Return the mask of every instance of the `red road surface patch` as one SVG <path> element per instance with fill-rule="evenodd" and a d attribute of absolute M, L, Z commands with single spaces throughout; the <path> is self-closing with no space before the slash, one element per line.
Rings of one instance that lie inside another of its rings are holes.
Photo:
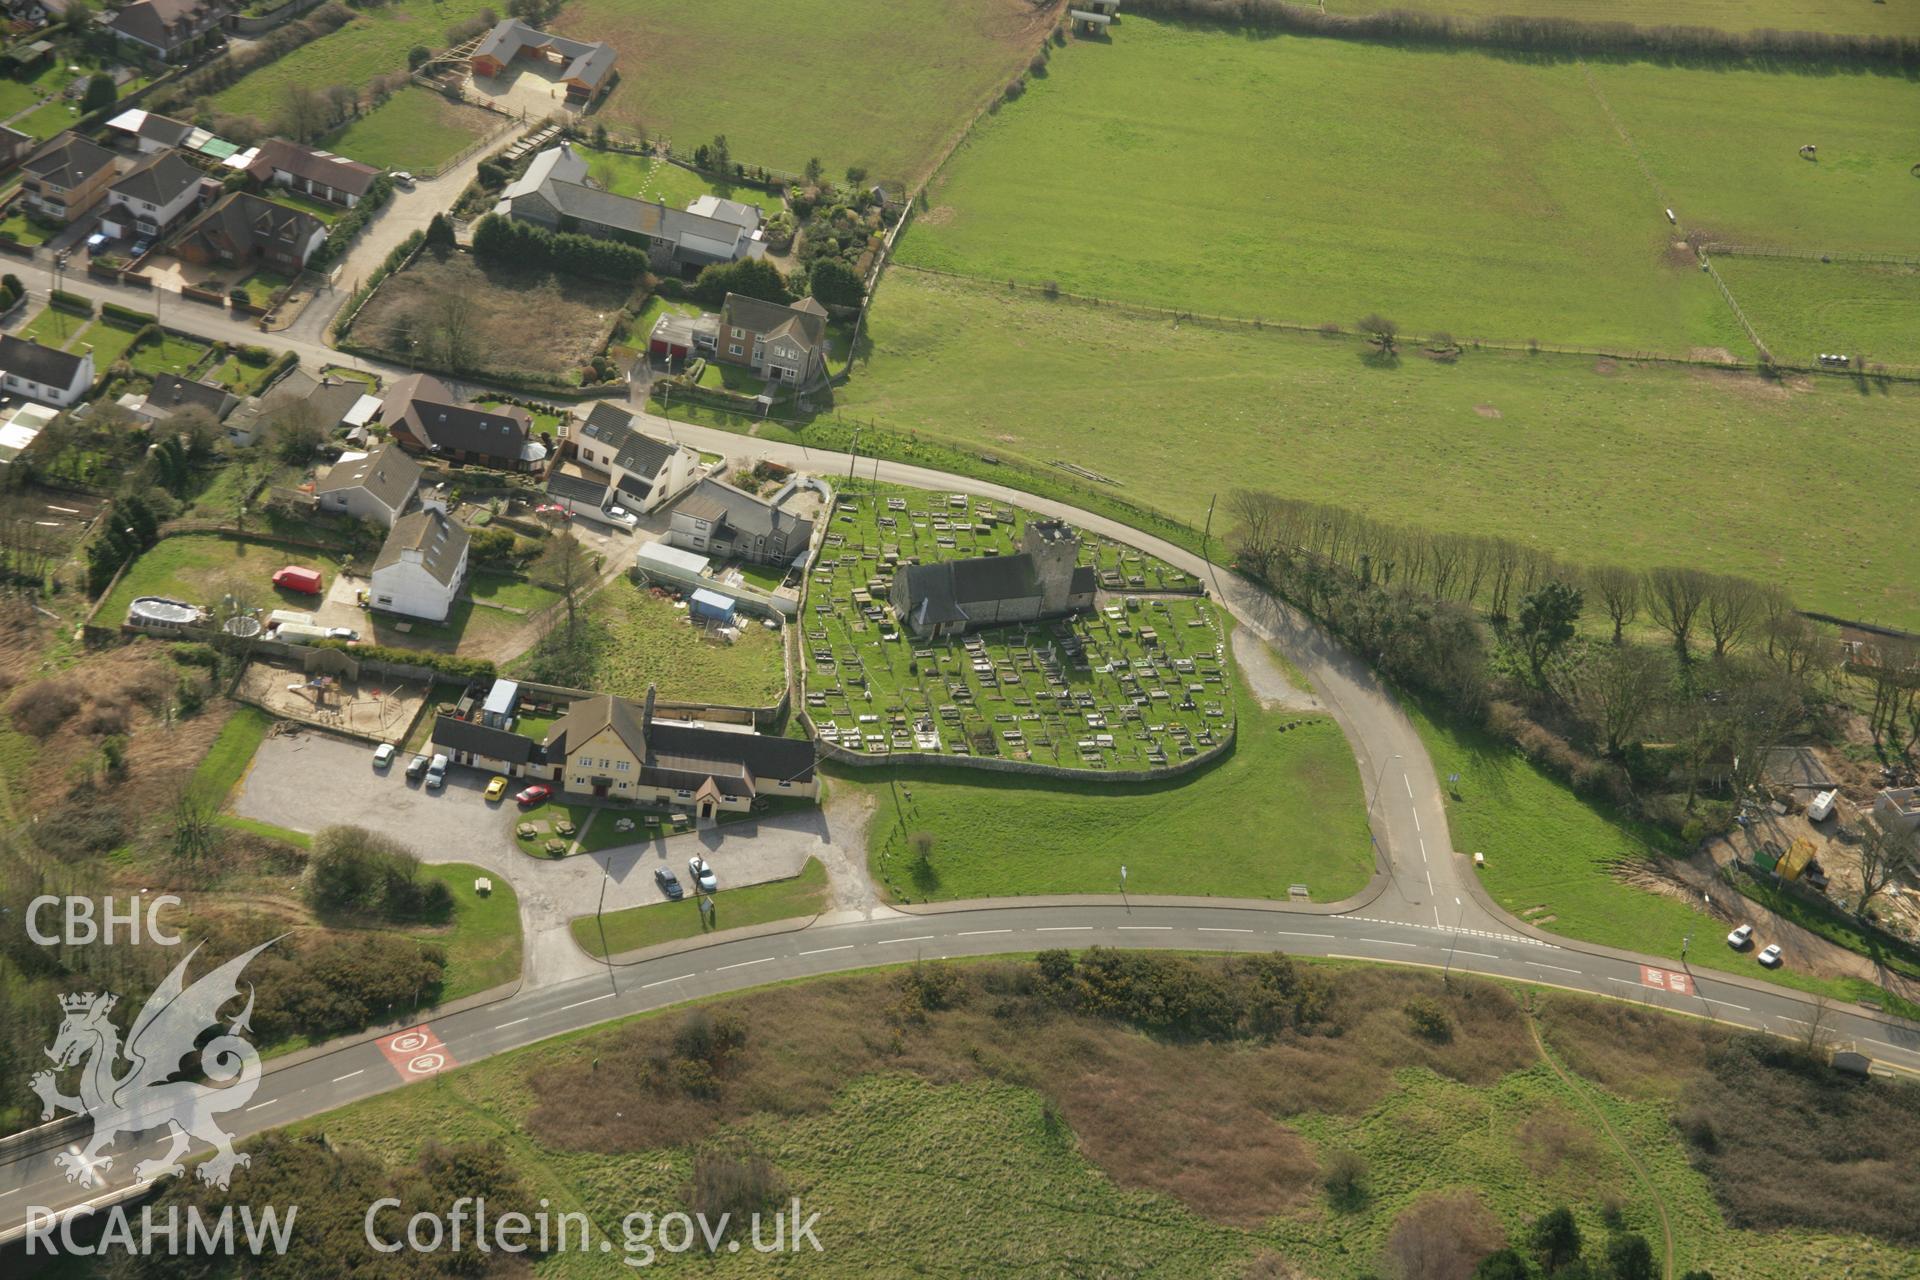
<path fill-rule="evenodd" d="M 1671 991 L 1681 995 L 1693 995 L 1692 982 L 1689 975 L 1683 972 L 1670 971 L 1643 965 L 1641 969 L 1641 983 L 1647 987 Z"/>
<path fill-rule="evenodd" d="M 379 1042 L 380 1050 L 403 1080 L 415 1080 L 427 1077 L 457 1065 L 443 1044 L 427 1025 L 423 1025 L 385 1036 Z"/>

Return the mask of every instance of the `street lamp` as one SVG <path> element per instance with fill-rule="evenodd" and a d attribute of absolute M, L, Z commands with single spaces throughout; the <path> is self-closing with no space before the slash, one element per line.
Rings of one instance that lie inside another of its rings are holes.
<path fill-rule="evenodd" d="M 1374 806 L 1377 802 L 1379 794 L 1387 768 L 1395 761 L 1403 758 L 1402 753 L 1395 753 L 1382 763 L 1376 774 L 1376 779 L 1372 797 L 1370 799 L 1367 812 L 1368 821 L 1371 822 Z"/>
<path fill-rule="evenodd" d="M 1461 898 L 1456 895 L 1456 923 L 1449 949 L 1447 960 L 1443 970 L 1443 987 L 1450 987 L 1450 974 L 1451 964 L 1456 949 L 1464 913 L 1464 906 Z"/>

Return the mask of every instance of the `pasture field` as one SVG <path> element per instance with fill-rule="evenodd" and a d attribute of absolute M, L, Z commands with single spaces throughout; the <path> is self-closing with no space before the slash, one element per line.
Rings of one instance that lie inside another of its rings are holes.
<path fill-rule="evenodd" d="M 585 1216 L 615 1252 L 582 1249 L 543 1260 L 540 1274 L 573 1278 L 631 1274 L 619 1254 L 624 1215 L 683 1209 L 699 1152 L 752 1153 L 819 1217 L 818 1236 L 832 1274 L 1309 1276 L 1346 1280 L 1382 1273 L 1393 1224 L 1423 1198 L 1448 1194 L 1498 1242 L 1522 1244 L 1535 1217 L 1562 1203 L 1574 1212 L 1590 1259 L 1602 1255 L 1612 1222 L 1663 1249 L 1660 1208 L 1673 1228 L 1672 1276 L 1696 1267 L 1755 1280 L 1906 1274 L 1913 1250 L 1848 1229 L 1856 1221 L 1896 1231 L 1911 1202 L 1892 1155 L 1913 1138 L 1911 1085 L 1836 1089 L 1819 1070 L 1779 1062 L 1710 1025 L 1547 990 L 1530 991 L 1544 1055 L 1514 991 L 1487 983 L 1340 964 L 1303 965 L 1329 984 L 1329 1033 L 1233 1043 L 1146 1035 L 1127 1023 L 1066 1012 L 1031 990 L 1032 965 L 1011 960 L 947 967 L 957 985 L 952 1006 L 908 1017 L 899 971 L 793 983 L 707 1002 L 704 1017 L 740 1029 L 742 1041 L 708 1085 L 676 1083 L 702 1014 L 676 1009 L 546 1041 L 299 1124 L 256 1171 L 319 1158 L 310 1134 L 390 1163 L 415 1159 L 429 1143 L 498 1143 L 528 1196 Z M 1808 1222 L 1761 1231 L 1729 1225 L 1755 1202 L 1732 1177 L 1795 1148 L 1806 1149 Z M 1459 1028 L 1444 1044 L 1414 1036 L 1402 1007 L 1416 998 L 1439 1002 Z M 764 1274 L 764 1262 L 746 1248 L 662 1261 L 725 1275 Z M 1332 1203 L 1320 1175 L 1340 1151 L 1360 1154 L 1361 1190 Z M 1700 1157 L 1673 1120 L 1682 1112 L 1719 1130 L 1715 1154 Z M 335 1237 L 358 1249 L 363 1200 L 310 1211 L 341 1216 Z M 1751 1103 L 1716 1084 L 1717 1068 L 1738 1069 Z M 1853 1177 L 1871 1178 L 1872 1193 L 1845 1204 Z M 1844 1154 L 1819 1126 L 1858 1135 Z"/>
<path fill-rule="evenodd" d="M 357 16 L 336 31 L 300 47 L 253 72 L 205 101 L 212 111 L 253 116 L 270 126 L 283 110 L 290 87 L 301 84 L 322 91 L 339 84 L 364 88 L 376 75 L 406 72 L 408 49 L 419 44 L 437 50 L 445 47 L 447 29 L 492 7 L 475 0 L 394 0 L 386 5 L 357 11 Z"/>
<path fill-rule="evenodd" d="M 723 133 L 737 161 L 800 172 L 810 157 L 819 157 L 835 179 L 850 165 L 865 166 L 873 180 L 909 181 L 923 175 L 944 143 L 1026 63 L 1052 25 L 1052 11 L 1017 0 L 962 0 L 936 11 L 879 0 L 799 0 L 772 7 L 753 0 L 661 0 L 641 6 L 629 0 L 573 0 L 552 27 L 561 34 L 609 42 L 620 52 L 622 78 L 597 111 L 608 127 L 670 138 L 682 151 Z"/>
<path fill-rule="evenodd" d="M 435 171 L 472 143 L 505 122 L 498 117 L 476 107 L 455 103 L 418 85 L 409 85 L 370 113 L 354 121 L 325 140 L 326 149 L 377 168 L 407 170 L 419 173 Z"/>
<path fill-rule="evenodd" d="M 1352 338 L 1183 326 L 894 269 L 885 279 L 871 313 L 870 344 L 839 396 L 841 412 L 968 451 L 1090 466 L 1118 481 L 1115 496 L 1200 525 L 1210 495 L 1246 485 L 1366 509 L 1379 516 L 1436 529 L 1508 534 L 1575 561 L 1647 566 L 1680 561 L 1782 583 L 1804 607 L 1897 626 L 1920 624 L 1920 582 L 1877 549 L 1920 545 L 1920 508 L 1886 487 L 1862 487 L 1854 477 L 1920 470 L 1920 440 L 1908 427 L 1920 405 L 1915 388 L 1817 376 L 1781 384 L 1734 372 L 1470 349 L 1452 365 L 1409 347 L 1389 366 Z"/>
<path fill-rule="evenodd" d="M 1920 365 L 1920 266 L 1832 262 L 1715 254 L 1715 266 L 1776 358 L 1805 364 L 1824 352 L 1864 356 L 1871 362 Z"/>
<path fill-rule="evenodd" d="M 1624 22 L 1644 27 L 1697 26 L 1736 32 L 1765 29 L 1882 36 L 1920 35 L 1920 7 L 1908 0 L 1887 3 L 1874 0 L 1328 0 L 1325 11 L 1335 14 L 1358 14 L 1396 10 L 1474 18 L 1514 15 L 1600 22 Z"/>
<path fill-rule="evenodd" d="M 1920 116 L 1920 81 L 1891 75 L 1825 70 L 1821 72 L 1675 69 L 1642 62 L 1593 63 L 1592 78 L 1662 186 L 1686 233 L 1715 241 L 1821 250 L 1880 251 L 1920 256 L 1920 180 L 1908 171 L 1920 156 L 1914 146 L 1912 122 Z M 1809 142 L 1817 147 L 1817 159 L 1802 159 L 1798 149 Z"/>
<path fill-rule="evenodd" d="M 928 209 L 901 239 L 900 261 L 991 279 L 1050 282 L 1080 294 L 1305 325 L 1346 324 L 1373 310 L 1391 315 L 1409 332 L 1684 354 L 1694 346 L 1734 346 L 1738 332 L 1714 288 L 1672 244 L 1672 229 L 1576 64 L 1515 61 L 1474 53 L 1282 36 L 1242 35 L 1216 27 L 1167 25 L 1131 16 L 1114 44 L 1069 44 L 1023 96 L 981 125 L 935 182 Z"/>

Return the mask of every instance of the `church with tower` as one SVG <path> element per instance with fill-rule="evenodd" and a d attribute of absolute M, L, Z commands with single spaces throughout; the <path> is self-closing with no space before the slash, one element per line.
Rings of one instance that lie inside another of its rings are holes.
<path fill-rule="evenodd" d="M 1093 608 L 1098 579 L 1092 567 L 1078 564 L 1080 538 L 1069 526 L 1055 520 L 1033 520 L 1026 525 L 1016 554 L 972 557 L 903 567 L 894 576 L 889 602 L 903 629 L 919 639 L 957 635 L 982 628 L 1082 612 Z"/>

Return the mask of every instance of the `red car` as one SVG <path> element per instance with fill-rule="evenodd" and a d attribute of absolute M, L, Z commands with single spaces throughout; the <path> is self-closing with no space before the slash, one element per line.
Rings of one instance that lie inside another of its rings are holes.
<path fill-rule="evenodd" d="M 530 808 L 548 799 L 552 793 L 551 787 L 543 784 L 534 784 L 517 793 L 515 799 L 521 808 Z"/>
<path fill-rule="evenodd" d="M 322 593 L 322 575 L 318 569 L 294 566 L 287 566 L 276 572 L 272 578 L 273 585 L 280 588 L 310 595 L 318 595 Z"/>

